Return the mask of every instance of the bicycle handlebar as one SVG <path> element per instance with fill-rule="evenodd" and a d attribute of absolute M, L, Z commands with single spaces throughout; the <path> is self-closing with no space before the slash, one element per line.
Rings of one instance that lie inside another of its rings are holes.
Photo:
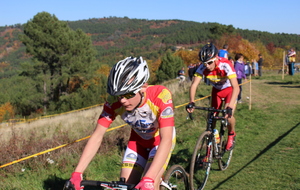
<path fill-rule="evenodd" d="M 107 182 L 101 181 L 87 180 L 83 180 L 81 183 L 82 186 L 88 186 L 99 187 L 107 185 L 108 186 L 112 188 L 123 187 L 121 188 L 127 187 L 128 190 L 139 190 L 135 188 L 134 189 L 135 185 L 133 184 L 129 184 L 124 182 L 118 181 Z"/>
<path fill-rule="evenodd" d="M 194 106 L 191 108 L 203 110 L 205 111 L 212 112 L 222 113 L 226 114 L 226 109 L 216 109 L 213 107 L 206 107 Z M 219 116 L 215 116 L 214 119 L 216 120 L 220 120 L 225 119 L 225 117 Z M 188 111 L 188 116 L 192 121 L 193 119 L 192 113 L 189 113 Z"/>
<path fill-rule="evenodd" d="M 135 185 L 133 184 L 129 184 L 122 181 L 113 181 L 109 182 L 103 181 L 85 180 L 84 180 L 82 181 L 81 182 L 81 186 L 85 186 L 100 187 L 107 187 L 111 189 L 125 189 L 125 188 L 129 190 L 139 190 L 135 188 L 134 189 Z M 73 184 L 69 181 L 67 181 L 64 186 L 64 190 L 75 190 L 75 188 Z"/>

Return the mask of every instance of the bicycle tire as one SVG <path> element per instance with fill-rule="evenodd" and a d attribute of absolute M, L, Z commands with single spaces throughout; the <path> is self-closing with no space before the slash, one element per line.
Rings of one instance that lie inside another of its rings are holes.
<path fill-rule="evenodd" d="M 219 147 L 220 145 L 219 151 L 220 157 L 218 158 L 218 162 L 219 168 L 222 172 L 223 171 L 227 169 L 230 163 L 232 157 L 233 151 L 234 150 L 227 151 L 225 150 L 226 148 L 227 143 L 228 135 L 227 131 L 224 132 L 224 134 L 220 134 L 220 142 Z"/>
<path fill-rule="evenodd" d="M 206 184 L 209 176 L 210 168 L 211 170 L 213 151 L 213 146 L 211 141 L 210 140 L 211 131 L 204 131 L 199 137 L 195 146 L 190 165 L 190 172 L 189 170 L 190 176 L 190 189 L 193 190 L 202 190 Z M 203 162 L 203 160 L 206 156 L 209 151 L 209 155 L 208 162 Z"/>
<path fill-rule="evenodd" d="M 164 182 L 170 186 L 172 190 L 189 190 L 189 179 L 188 175 L 185 170 L 181 165 L 172 165 L 167 171 L 164 178 Z M 162 185 L 160 186 L 160 190 L 165 190 L 170 189 Z"/>

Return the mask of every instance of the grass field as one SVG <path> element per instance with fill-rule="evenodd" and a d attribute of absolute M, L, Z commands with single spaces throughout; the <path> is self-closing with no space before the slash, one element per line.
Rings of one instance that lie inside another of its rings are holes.
<path fill-rule="evenodd" d="M 243 103 L 237 105 L 235 116 L 237 121 L 236 129 L 237 135 L 235 148 L 230 166 L 226 171 L 217 171 L 217 163 L 214 163 L 205 189 L 243 190 L 258 189 L 283 189 L 300 190 L 300 137 L 300 73 L 293 76 L 285 76 L 283 81 L 280 74 L 266 73 L 260 78 L 254 78 L 243 86 Z M 0 189 L 7 190 L 27 189 L 38 190 L 55 190 L 62 189 L 64 183 L 69 177 L 77 163 L 86 139 L 61 149 L 1 168 L 0 169 Z M 56 123 L 47 121 L 39 126 L 19 129 L 15 126 L 9 130 L 0 128 L 2 140 L 8 133 L 12 138 L 1 142 L 0 159 L 0 165 L 64 144 L 89 135 L 93 131 L 97 115 L 94 111 L 90 116 L 83 117 L 75 115 L 81 120 L 69 126 L 68 122 L 72 117 Z M 89 166 L 84 175 L 85 179 L 102 180 L 118 180 L 121 159 L 129 133 L 129 127 L 124 127 L 107 133 L 103 145 L 94 159 Z M 186 119 L 187 115 L 183 106 L 179 106 L 175 111 L 176 117 L 177 143 L 169 165 L 180 164 L 189 170 L 189 163 L 196 140 L 204 129 L 205 113 L 200 111 L 195 112 L 193 121 Z M 188 102 L 188 91 L 178 90 L 178 84 L 165 84 L 173 91 L 174 106 L 181 105 Z M 210 95 L 211 86 L 202 85 L 198 93 L 198 98 Z M 197 101 L 195 105 L 208 105 L 209 99 Z M 122 124 L 119 120 L 116 125 Z M 102 109 L 97 108 L 97 112 Z"/>

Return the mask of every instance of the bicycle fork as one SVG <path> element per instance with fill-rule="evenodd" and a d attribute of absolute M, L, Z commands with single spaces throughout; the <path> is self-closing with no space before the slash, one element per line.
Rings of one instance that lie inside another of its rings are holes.
<path fill-rule="evenodd" d="M 208 144 L 207 147 L 206 153 L 205 162 L 212 162 L 213 157 L 217 157 L 216 158 L 220 156 L 219 154 L 220 142 L 219 144 L 217 143 L 215 138 L 212 136 L 210 137 L 211 139 Z M 209 155 L 212 154 L 214 155 Z M 213 133 L 212 135 L 214 135 Z"/>

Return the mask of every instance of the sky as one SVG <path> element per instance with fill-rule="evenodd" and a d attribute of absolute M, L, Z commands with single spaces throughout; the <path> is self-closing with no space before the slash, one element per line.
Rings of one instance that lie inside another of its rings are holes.
<path fill-rule="evenodd" d="M 204 0 L 136 0 L 53 0 L 6 0 L 1 3 L 1 9 L 0 26 L 19 24 L 24 24 L 31 20 L 38 13 L 44 11 L 56 16 L 60 21 L 71 21 L 84 20 L 92 18 L 115 17 L 127 17 L 133 19 L 162 20 L 167 20 L 176 19 L 188 21 L 203 22 L 214 22 L 226 25 L 231 25 L 235 28 L 263 31 L 274 33 L 300 34 L 300 14 L 298 13 L 300 5 L 300 0 L 294 0 L 291 1 L 281 0 Z"/>

